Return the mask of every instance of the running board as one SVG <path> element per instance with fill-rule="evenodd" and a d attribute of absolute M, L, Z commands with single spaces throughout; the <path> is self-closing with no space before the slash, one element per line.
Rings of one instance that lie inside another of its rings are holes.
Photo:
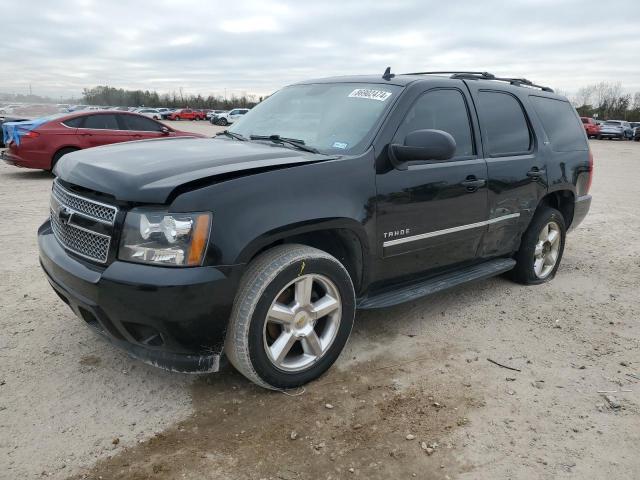
<path fill-rule="evenodd" d="M 393 290 L 383 292 L 371 297 L 366 297 L 358 301 L 357 309 L 372 309 L 389 307 L 443 291 L 453 287 L 473 281 L 485 279 L 504 273 L 514 268 L 516 261 L 510 258 L 500 258 L 452 272 L 446 273 L 418 283 L 403 286 Z"/>

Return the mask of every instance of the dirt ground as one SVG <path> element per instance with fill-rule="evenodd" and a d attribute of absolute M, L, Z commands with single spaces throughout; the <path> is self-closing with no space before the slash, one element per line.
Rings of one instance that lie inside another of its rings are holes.
<path fill-rule="evenodd" d="M 591 141 L 596 168 L 591 212 L 581 227 L 570 235 L 559 274 L 550 284 L 524 288 L 500 277 L 386 310 L 359 312 L 351 339 L 336 365 L 323 378 L 290 395 L 257 389 L 229 367 L 214 375 L 196 377 L 169 373 L 135 362 L 90 332 L 54 294 L 39 269 L 35 231 L 46 216 L 51 175 L 0 165 L 0 201 L 2 216 L 0 278 L 0 478 L 185 479 L 327 479 L 331 478 L 420 479 L 631 479 L 640 477 L 640 294 L 640 198 L 636 181 L 640 174 L 640 142 Z M 212 131 L 205 123 L 180 122 L 179 128 Z M 488 362 L 488 358 L 520 370 L 515 372 Z"/>

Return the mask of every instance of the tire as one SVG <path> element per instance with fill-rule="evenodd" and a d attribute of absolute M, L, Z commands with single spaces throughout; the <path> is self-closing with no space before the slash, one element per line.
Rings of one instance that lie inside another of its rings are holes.
<path fill-rule="evenodd" d="M 294 388 L 320 377 L 335 362 L 346 343 L 352 329 L 355 312 L 355 296 L 352 281 L 346 269 L 337 259 L 323 251 L 303 245 L 289 244 L 276 247 L 262 254 L 251 262 L 242 278 L 234 303 L 226 335 L 225 352 L 232 365 L 248 379 L 265 388 L 274 390 Z M 322 306 L 321 316 L 314 318 L 314 310 Z M 267 314 L 278 311 L 279 319 Z"/>
<path fill-rule="evenodd" d="M 535 214 L 529 226 L 522 237 L 520 248 L 515 256 L 516 266 L 512 271 L 512 278 L 519 283 L 530 285 L 541 284 L 553 279 L 560 265 L 566 240 L 566 225 L 563 215 L 557 210 L 547 206 L 541 206 Z M 549 240 L 551 231 L 555 231 L 557 240 Z M 545 235 L 542 229 L 549 229 L 547 237 L 544 242 Z M 549 264 L 553 259 L 555 255 L 554 263 Z M 554 226 L 549 230 L 550 225 Z M 542 262 L 542 268 L 539 267 Z"/>
<path fill-rule="evenodd" d="M 596 137 L 598 140 L 602 140 L 604 138 L 600 135 L 596 135 L 598 136 Z"/>
<path fill-rule="evenodd" d="M 77 148 L 70 147 L 68 148 L 64 148 L 57 151 L 52 158 L 51 167 L 49 171 L 53 171 L 54 168 L 60 158 L 69 153 L 79 150 L 81 150 Z"/>
<path fill-rule="evenodd" d="M 219 118 L 218 124 L 221 126 L 227 126 L 228 124 L 228 122 L 226 118 L 221 118 L 220 120 Z"/>

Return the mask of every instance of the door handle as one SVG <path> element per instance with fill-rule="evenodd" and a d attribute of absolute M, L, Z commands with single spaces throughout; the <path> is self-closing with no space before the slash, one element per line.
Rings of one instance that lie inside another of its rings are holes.
<path fill-rule="evenodd" d="M 532 169 L 528 171 L 526 175 L 530 178 L 531 178 L 537 181 L 539 179 L 546 173 L 546 169 L 541 169 L 537 167 L 532 167 Z"/>
<path fill-rule="evenodd" d="M 465 187 L 468 192 L 474 192 L 486 184 L 486 179 L 478 179 L 471 174 L 468 178 L 460 183 Z"/>

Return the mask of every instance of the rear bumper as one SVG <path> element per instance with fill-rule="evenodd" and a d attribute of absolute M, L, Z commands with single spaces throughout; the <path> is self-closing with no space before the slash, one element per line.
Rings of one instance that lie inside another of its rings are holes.
<path fill-rule="evenodd" d="M 1 160 L 10 165 L 19 167 L 49 170 L 51 167 L 50 161 L 43 153 L 35 153 L 31 159 L 31 155 L 27 158 L 16 154 L 7 149 L 0 154 L 0 160 Z"/>
<path fill-rule="evenodd" d="M 590 208 L 592 197 L 591 195 L 585 195 L 577 198 L 574 205 L 574 213 L 572 222 L 569 228 L 569 232 L 573 230 L 579 226 L 586 216 Z"/>
<path fill-rule="evenodd" d="M 60 246 L 54 237 L 48 221 L 37 231 L 41 266 L 49 282 L 58 295 L 87 325 L 133 357 L 151 365 L 173 371 L 188 373 L 205 373 L 218 371 L 227 324 L 235 292 L 235 279 L 241 274 L 235 270 L 224 272 L 214 267 L 184 268 L 166 268 L 115 261 L 105 269 L 99 269 L 75 258 Z"/>

